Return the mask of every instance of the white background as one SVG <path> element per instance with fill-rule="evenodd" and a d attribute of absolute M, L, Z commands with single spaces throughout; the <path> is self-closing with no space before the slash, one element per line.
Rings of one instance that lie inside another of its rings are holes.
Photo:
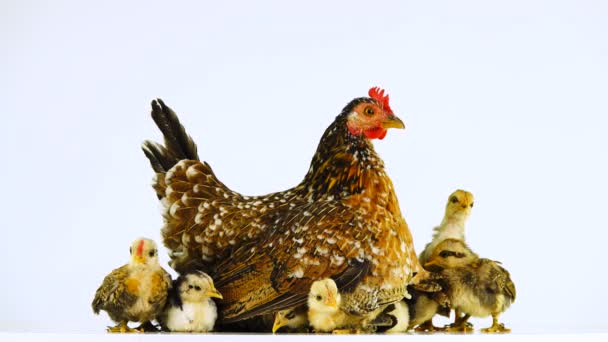
<path fill-rule="evenodd" d="M 467 240 L 480 255 L 503 261 L 517 285 L 518 299 L 503 319 L 515 331 L 597 331 L 606 330 L 606 237 L 608 74 L 608 3 L 600 1 L 443 1 L 395 2 L 369 1 L 312 1 L 132 2 L 0 1 L 0 195 L 2 281 L 0 287 L 0 331 L 98 332 L 111 322 L 106 315 L 94 316 L 89 303 L 105 274 L 128 261 L 128 248 L 134 237 L 147 236 L 160 241 L 161 218 L 158 203 L 149 185 L 153 173 L 139 146 L 143 140 L 161 138 L 149 115 L 149 101 L 160 96 L 175 110 L 199 146 L 199 155 L 211 164 L 222 182 L 244 194 L 262 194 L 294 186 L 304 176 L 321 134 L 348 101 L 365 94 L 374 84 L 388 89 L 394 111 L 406 122 L 406 131 L 394 130 L 375 144 L 393 180 L 405 216 L 419 251 L 430 239 L 432 227 L 440 222 L 448 195 L 458 187 L 473 191 L 477 201 L 467 228 Z"/>

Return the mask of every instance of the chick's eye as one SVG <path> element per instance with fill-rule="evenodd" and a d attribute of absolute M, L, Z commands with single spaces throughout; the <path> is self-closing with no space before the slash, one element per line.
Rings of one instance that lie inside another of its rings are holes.
<path fill-rule="evenodd" d="M 473 201 L 470 205 L 471 209 L 474 205 L 474 202 Z"/>
<path fill-rule="evenodd" d="M 152 257 L 155 255 L 156 251 L 154 250 L 153 250 L 149 252 L 149 256 Z"/>
<path fill-rule="evenodd" d="M 132 254 L 132 247 L 129 248 L 129 253 Z"/>
<path fill-rule="evenodd" d="M 190 288 L 188 289 L 192 289 L 195 287 L 192 285 L 187 286 Z"/>
<path fill-rule="evenodd" d="M 453 203 L 457 203 L 458 201 L 458 199 L 454 196 L 450 198 L 450 202 Z"/>
<path fill-rule="evenodd" d="M 450 257 L 448 256 L 453 256 L 454 253 L 450 251 L 444 250 L 445 251 L 441 251 L 439 254 L 440 257 L 445 258 Z"/>
<path fill-rule="evenodd" d="M 370 116 L 374 115 L 374 109 L 370 107 L 366 107 L 364 110 L 364 114 L 368 116 Z"/>
<path fill-rule="evenodd" d="M 200 291 L 201 289 L 201 287 L 197 285 L 195 287 L 194 285 L 194 289 L 197 291 Z"/>
<path fill-rule="evenodd" d="M 293 319 L 295 317 L 295 313 L 294 311 L 290 311 L 285 317 L 288 319 Z"/>
<path fill-rule="evenodd" d="M 323 298 L 319 295 L 317 295 L 316 298 L 317 301 L 321 301 L 322 299 Z"/>

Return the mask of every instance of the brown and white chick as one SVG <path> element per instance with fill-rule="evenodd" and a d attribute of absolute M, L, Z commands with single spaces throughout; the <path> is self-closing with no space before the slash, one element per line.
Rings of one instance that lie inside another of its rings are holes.
<path fill-rule="evenodd" d="M 508 271 L 501 266 L 499 262 L 478 257 L 462 240 L 452 239 L 446 239 L 436 247 L 425 267 L 438 271 L 444 280 L 445 289 L 448 295 L 451 307 L 466 314 L 457 320 L 450 330 L 455 331 L 467 330 L 466 324 L 469 317 L 487 317 L 491 315 L 493 319 L 493 323 L 491 327 L 481 330 L 488 333 L 501 332 L 507 332 L 511 330 L 498 323 L 499 315 L 505 311 L 515 299 L 516 295 L 515 286 L 511 279 Z"/>
<path fill-rule="evenodd" d="M 433 292 L 427 292 L 418 290 L 410 286 L 407 291 L 411 294 L 411 298 L 403 300 L 408 305 L 409 313 L 409 324 L 408 329 L 414 329 L 420 332 L 442 331 L 446 329 L 436 327 L 432 325 L 432 318 L 437 314 L 449 317 L 450 310 L 449 305 L 449 300 L 444 290 Z"/>
<path fill-rule="evenodd" d="M 274 321 L 272 329 L 273 334 L 283 327 L 287 327 L 291 331 L 302 331 L 308 328 L 308 319 L 307 310 L 306 306 L 301 306 L 296 308 L 283 310 L 276 312 L 274 316 Z"/>
<path fill-rule="evenodd" d="M 174 281 L 172 290 L 170 292 L 169 300 L 159 321 L 164 329 L 174 332 L 208 332 L 213 330 L 215 322 L 217 318 L 217 307 L 212 298 L 222 299 L 222 295 L 215 289 L 212 278 L 203 272 L 195 272 L 182 275 Z"/>
<path fill-rule="evenodd" d="M 470 214 L 474 204 L 474 198 L 473 194 L 467 191 L 458 189 L 449 196 L 445 209 L 445 213 L 441 224 L 433 229 L 434 233 L 431 242 L 427 244 L 419 256 L 419 260 L 422 265 L 426 263 L 438 244 L 447 239 L 457 239 L 465 241 L 465 224 Z"/>
<path fill-rule="evenodd" d="M 97 314 L 102 310 L 106 311 L 111 319 L 118 324 L 114 327 L 109 327 L 107 332 L 140 332 L 152 326 L 150 321 L 156 319 L 165 305 L 169 289 L 171 285 L 171 276 L 159 265 L 157 247 L 154 241 L 144 238 L 139 238 L 133 242 L 130 248 L 131 259 L 129 263 L 114 270 L 104 278 L 102 285 L 98 288 L 92 303 L 93 312 Z M 136 329 L 129 328 L 128 322 L 138 322 L 143 323 Z"/>

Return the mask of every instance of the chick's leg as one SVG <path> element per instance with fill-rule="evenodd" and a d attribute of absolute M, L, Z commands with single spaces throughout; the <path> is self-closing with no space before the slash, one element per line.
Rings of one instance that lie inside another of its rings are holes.
<path fill-rule="evenodd" d="M 150 321 L 146 321 L 136 328 L 138 331 L 143 332 L 157 332 L 159 331 L 157 327 L 151 322 Z"/>
<path fill-rule="evenodd" d="M 108 327 L 107 332 L 112 333 L 136 333 L 140 332 L 139 330 L 131 328 L 127 325 L 127 321 L 122 321 L 114 327 Z"/>
<path fill-rule="evenodd" d="M 432 318 L 431 319 L 419 325 L 415 328 L 413 329 L 417 332 L 425 332 L 444 331 L 445 329 L 446 328 L 437 327 L 433 325 Z"/>
<path fill-rule="evenodd" d="M 447 326 L 447 331 L 450 332 L 463 332 L 465 333 L 469 332 L 473 332 L 473 325 L 467 321 L 470 317 L 469 313 L 464 315 L 465 316 L 459 317 L 460 313 L 457 311 L 455 312 L 456 316 L 455 322 Z"/>
<path fill-rule="evenodd" d="M 480 330 L 484 333 L 508 333 L 511 331 L 510 329 L 505 327 L 504 324 L 502 324 L 498 322 L 499 314 L 492 314 L 493 322 L 491 327 Z"/>

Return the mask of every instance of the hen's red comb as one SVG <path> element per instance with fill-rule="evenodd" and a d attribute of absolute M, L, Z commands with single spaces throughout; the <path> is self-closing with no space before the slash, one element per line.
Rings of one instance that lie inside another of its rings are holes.
<path fill-rule="evenodd" d="M 389 95 L 384 95 L 384 89 L 377 87 L 373 87 L 371 88 L 370 88 L 368 93 L 370 97 L 376 100 L 382 104 L 385 110 L 391 113 L 392 113 L 392 111 L 389 105 Z"/>

